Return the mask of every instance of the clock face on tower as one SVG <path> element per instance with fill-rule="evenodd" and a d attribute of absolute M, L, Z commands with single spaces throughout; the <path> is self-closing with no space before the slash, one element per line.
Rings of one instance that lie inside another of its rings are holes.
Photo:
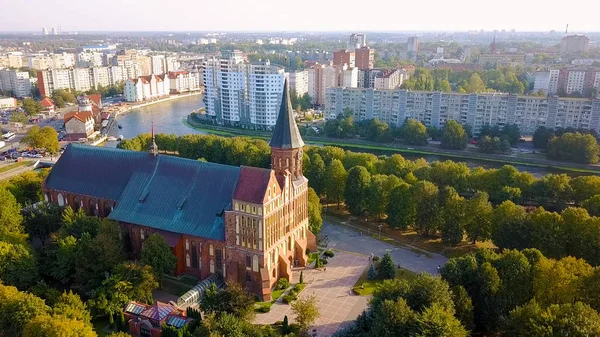
<path fill-rule="evenodd" d="M 300 160 L 301 160 L 303 155 L 303 151 L 304 150 L 300 149 L 297 154 L 297 158 Z"/>

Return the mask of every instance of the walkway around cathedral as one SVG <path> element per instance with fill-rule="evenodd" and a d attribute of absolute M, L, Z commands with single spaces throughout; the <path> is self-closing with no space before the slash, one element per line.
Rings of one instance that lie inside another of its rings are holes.
<path fill-rule="evenodd" d="M 367 256 L 336 251 L 335 257 L 330 260 L 325 271 L 313 269 L 305 269 L 303 275 L 304 281 L 307 285 L 300 295 L 302 297 L 316 295 L 319 309 L 320 317 L 311 329 L 316 329 L 318 337 L 331 336 L 339 327 L 342 323 L 354 320 L 367 306 L 368 298 L 355 295 L 351 289 L 367 267 L 369 262 Z M 271 308 L 270 313 L 256 314 L 255 323 L 260 324 L 272 324 L 278 321 L 282 321 L 286 314 L 290 322 L 294 322 L 294 315 L 290 306 L 277 301 Z M 300 271 L 295 271 L 294 279 L 298 280 Z"/>

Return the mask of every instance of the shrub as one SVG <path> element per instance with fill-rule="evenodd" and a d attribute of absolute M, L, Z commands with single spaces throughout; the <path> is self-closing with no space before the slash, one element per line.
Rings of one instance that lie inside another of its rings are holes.
<path fill-rule="evenodd" d="M 377 278 L 377 273 L 375 267 L 376 266 L 372 263 L 371 262 L 368 273 L 368 278 L 369 280 L 373 280 Z"/>
<path fill-rule="evenodd" d="M 305 287 L 305 285 L 301 283 L 299 283 L 294 286 L 293 291 L 297 292 L 298 293 L 302 291 Z"/>
<path fill-rule="evenodd" d="M 272 304 L 272 302 L 266 302 L 261 304 L 256 308 L 255 312 L 256 311 L 262 313 L 266 313 L 270 312 Z"/>
<path fill-rule="evenodd" d="M 290 294 L 286 294 L 288 295 L 284 295 L 282 299 L 283 303 L 288 304 L 292 302 L 292 301 L 296 299 L 295 296 L 294 296 Z"/>
<path fill-rule="evenodd" d="M 374 263 L 379 261 L 380 259 L 380 257 L 378 256 L 374 256 L 372 259 L 372 260 Z"/>
<path fill-rule="evenodd" d="M 307 255 L 311 254 L 311 250 L 308 248 L 307 247 L 305 251 L 306 255 Z"/>
<path fill-rule="evenodd" d="M 276 290 L 283 290 L 288 288 L 289 286 L 290 288 L 290 282 L 285 278 L 281 278 L 277 281 Z"/>
<path fill-rule="evenodd" d="M 282 325 L 282 332 L 284 335 L 288 333 L 289 328 L 288 317 L 289 316 L 285 315 L 284 318 Z"/>
<path fill-rule="evenodd" d="M 327 250 L 324 252 L 324 256 L 327 258 L 333 258 L 335 254 L 334 253 L 332 250 Z"/>

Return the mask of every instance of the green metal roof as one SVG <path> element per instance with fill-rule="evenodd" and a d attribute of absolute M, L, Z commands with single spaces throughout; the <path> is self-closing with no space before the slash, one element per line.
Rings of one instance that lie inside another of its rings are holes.
<path fill-rule="evenodd" d="M 113 220 L 147 226 L 161 230 L 219 240 L 225 240 L 224 219 L 224 210 L 230 209 L 233 194 L 241 168 L 163 155 L 154 156 L 148 153 L 79 145 L 70 145 L 48 177 L 47 186 L 51 188 L 117 200 L 116 206 L 108 218 Z M 85 167 L 82 174 L 80 164 L 86 160 Z"/>

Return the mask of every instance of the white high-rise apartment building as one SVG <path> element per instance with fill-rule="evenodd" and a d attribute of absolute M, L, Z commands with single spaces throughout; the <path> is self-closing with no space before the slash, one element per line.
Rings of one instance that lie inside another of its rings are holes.
<path fill-rule="evenodd" d="M 250 125 L 262 128 L 271 127 L 275 125 L 283 88 L 284 74 L 283 69 L 272 65 L 267 61 L 250 64 L 245 63 L 240 50 L 231 52 L 224 52 L 222 58 L 213 58 L 204 62 L 203 67 L 205 90 L 204 99 L 207 115 L 213 117 L 218 123 Z"/>
<path fill-rule="evenodd" d="M 340 66 L 328 66 L 317 64 L 308 70 L 308 92 L 312 99 L 314 104 L 321 105 L 325 104 L 325 99 L 326 89 L 328 88 L 340 86 L 352 88 L 358 87 L 358 78 L 359 72 L 358 68 L 350 68 L 346 65 Z"/>
<path fill-rule="evenodd" d="M 309 92 L 308 87 L 308 71 L 306 70 L 299 71 L 286 73 L 284 73 L 290 87 L 291 92 L 295 92 L 298 98 Z"/>
<path fill-rule="evenodd" d="M 78 91 L 85 91 L 96 88 L 100 85 L 105 86 L 110 86 L 128 79 L 127 72 L 123 66 L 112 66 L 110 67 L 80 68 L 66 69 L 58 69 L 42 71 L 38 72 L 38 87 L 42 96 L 51 96 L 54 90 L 61 89 L 72 89 Z"/>
<path fill-rule="evenodd" d="M 407 118 L 420 120 L 426 125 L 442 127 L 447 120 L 455 120 L 462 124 L 469 124 L 476 133 L 485 125 L 496 125 L 517 124 L 523 134 L 533 134 L 540 125 L 552 128 L 564 128 L 568 127 L 589 129 L 600 131 L 600 100 L 591 100 L 567 98 L 521 96 L 505 94 L 470 94 L 412 91 L 400 89 L 384 90 L 347 88 L 336 87 L 327 89 L 325 108 L 326 119 L 334 119 L 347 108 L 353 111 L 353 116 L 356 121 L 367 120 L 377 118 L 393 126 L 401 126 Z"/>
<path fill-rule="evenodd" d="M 578 93 L 582 95 L 584 88 L 586 73 L 585 71 L 569 71 L 567 76 L 567 80 L 565 90 L 566 94 Z"/>
<path fill-rule="evenodd" d="M 166 60 L 164 55 L 155 55 L 151 57 L 152 74 L 158 75 L 166 73 L 167 66 L 166 64 Z"/>
<path fill-rule="evenodd" d="M 8 70 L 0 70 L 0 90 L 7 91 L 11 91 L 15 97 L 25 97 L 31 95 L 31 83 L 29 73 L 21 71 L 6 69 Z"/>

